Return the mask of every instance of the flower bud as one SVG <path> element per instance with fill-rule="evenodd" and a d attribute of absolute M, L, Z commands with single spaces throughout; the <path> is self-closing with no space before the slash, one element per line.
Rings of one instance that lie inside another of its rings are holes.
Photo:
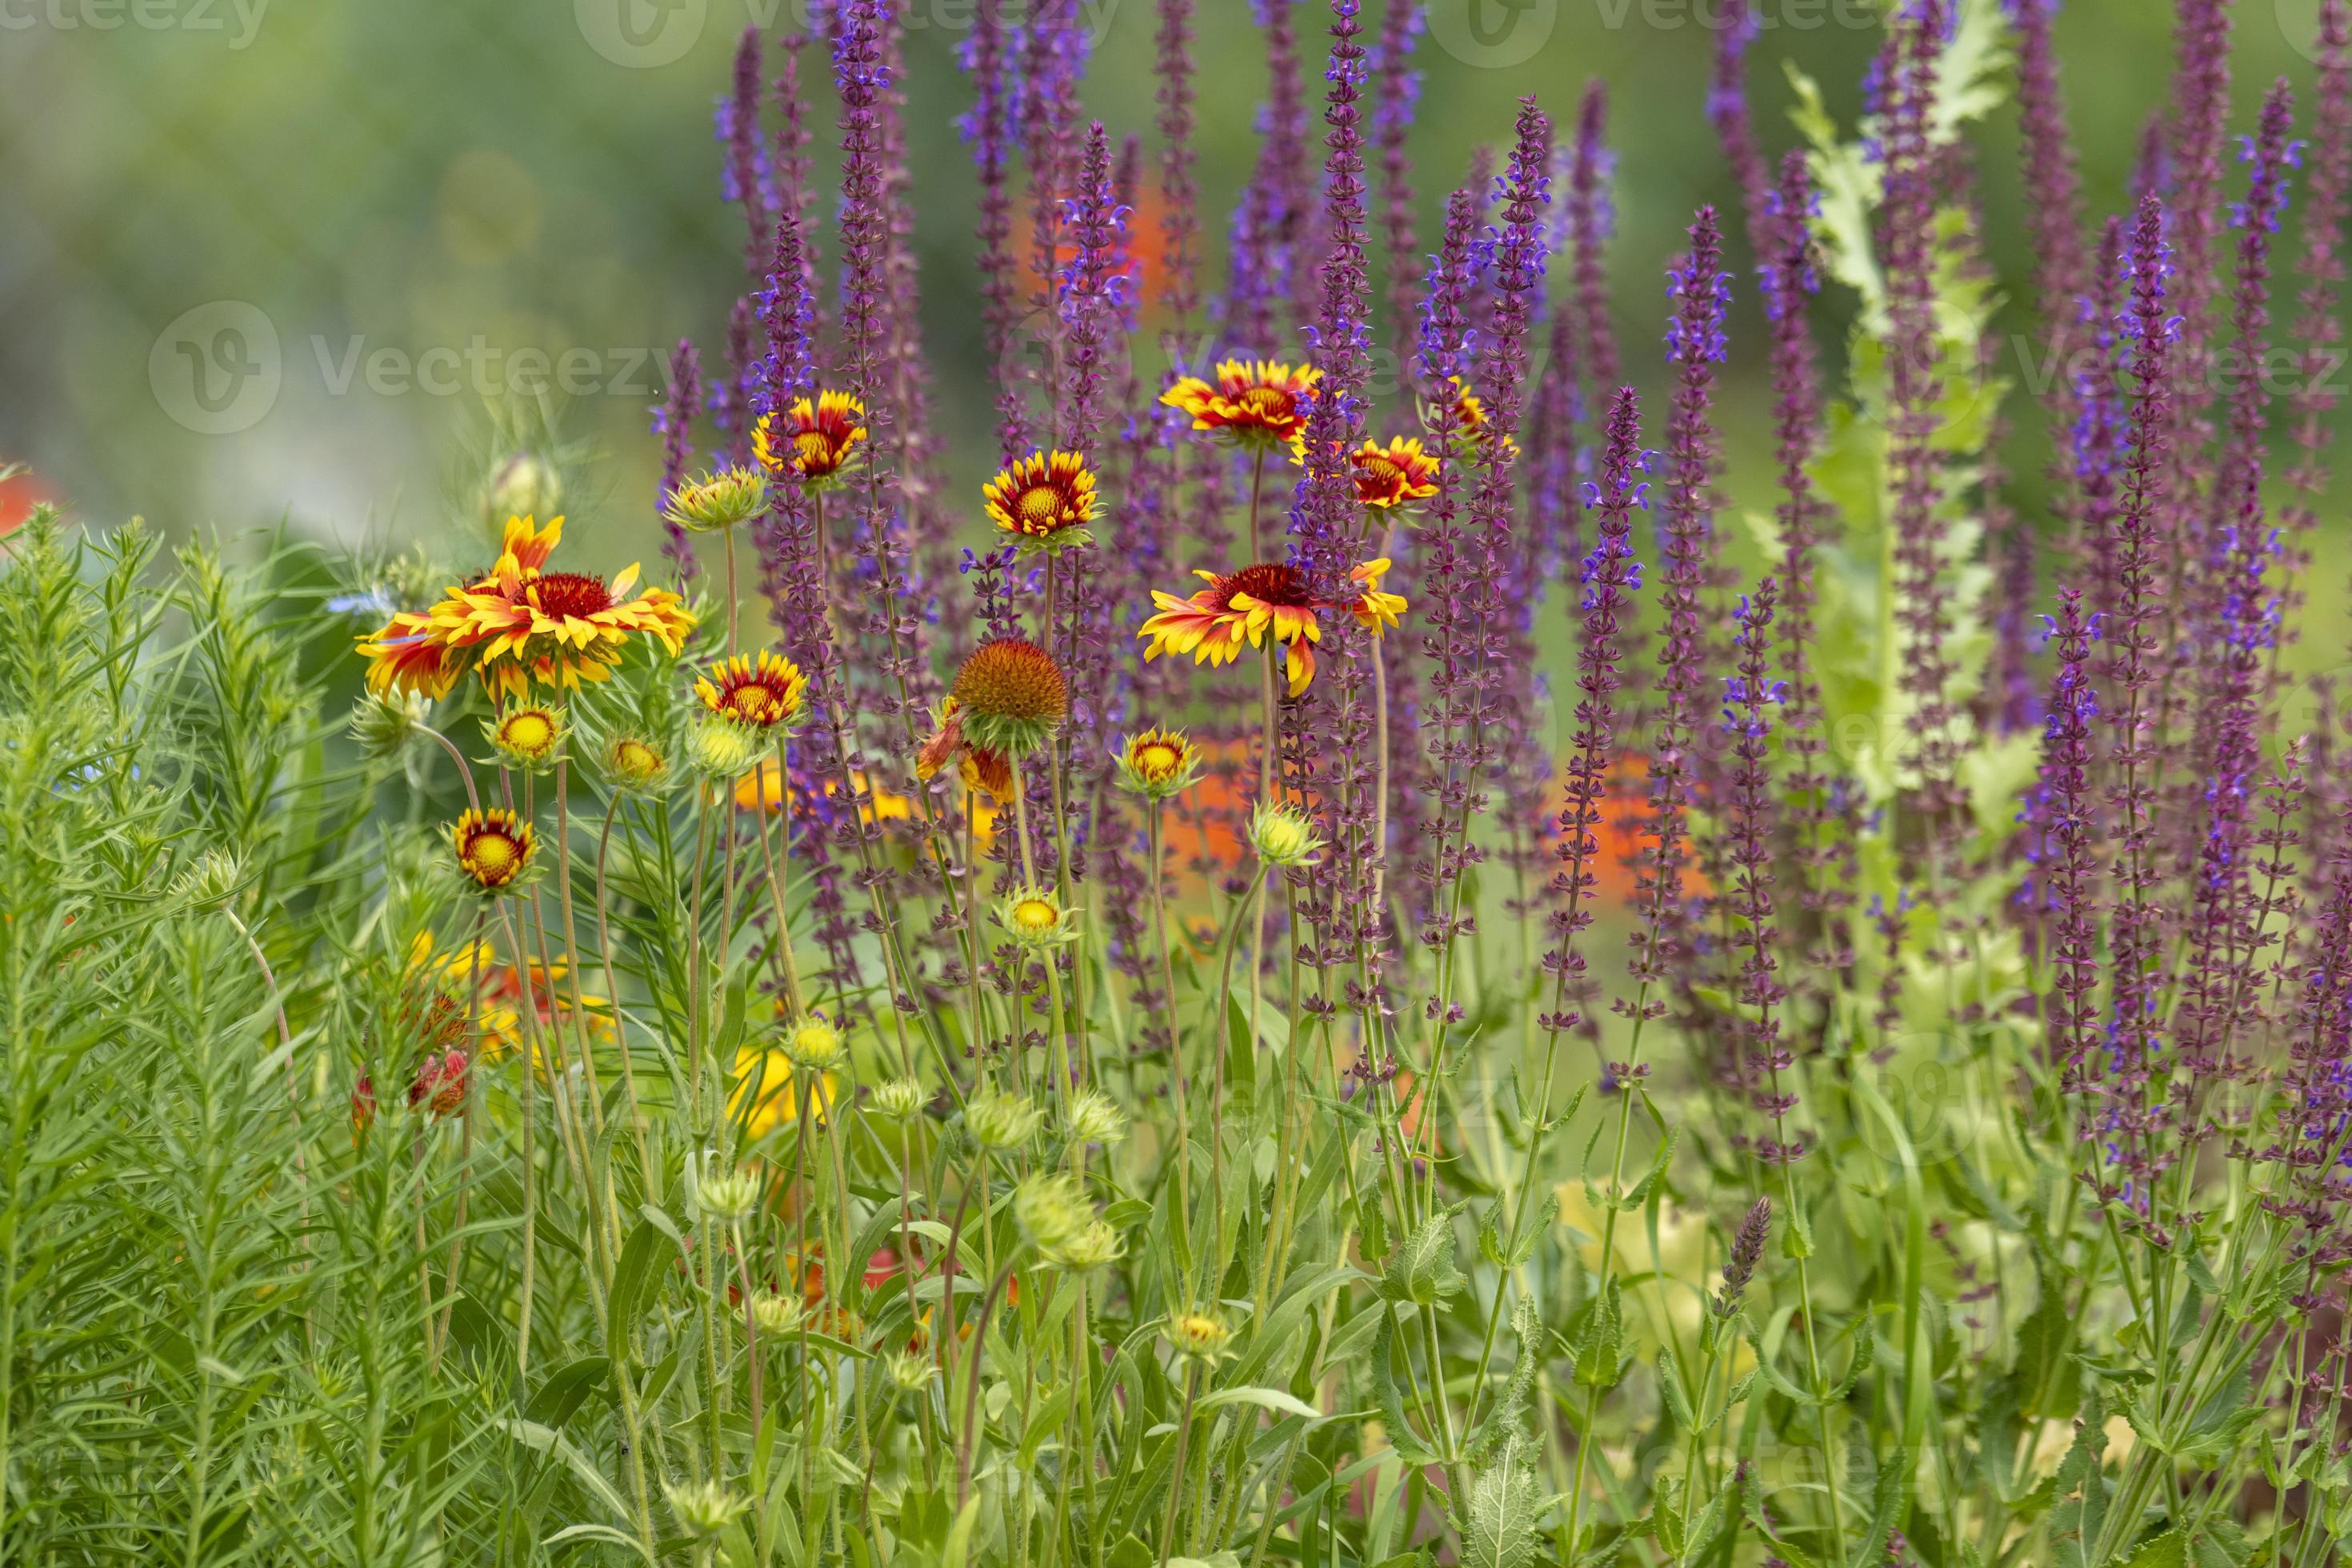
<path fill-rule="evenodd" d="M 1083 1144 L 1106 1144 L 1118 1142 L 1126 1135 L 1127 1119 L 1115 1101 L 1099 1090 L 1089 1089 L 1079 1092 L 1067 1106 L 1065 1120 L 1066 1130 L 1072 1142 Z"/>
<path fill-rule="evenodd" d="M 698 1184 L 697 1200 L 700 1209 L 713 1219 L 725 1223 L 737 1223 L 748 1217 L 757 1205 L 761 1190 L 759 1181 L 748 1172 L 735 1172 L 704 1177 Z"/>
<path fill-rule="evenodd" d="M 756 469 L 730 468 L 682 481 L 671 491 L 663 516 L 688 531 L 699 533 L 721 532 L 749 521 L 767 510 L 766 477 Z"/>
<path fill-rule="evenodd" d="M 508 518 L 553 516 L 562 510 L 563 489 L 559 471 L 547 458 L 536 453 L 520 452 L 509 455 L 495 467 L 486 481 L 481 506 L 482 519 L 494 536 Z"/>
<path fill-rule="evenodd" d="M 783 1054 L 797 1068 L 815 1072 L 830 1071 L 839 1066 L 846 1056 L 845 1045 L 838 1030 L 822 1016 L 811 1016 L 786 1030 L 782 1044 Z"/>
<path fill-rule="evenodd" d="M 1262 860 L 1268 865 L 1294 868 L 1313 864 L 1314 854 L 1324 846 L 1305 812 L 1288 804 L 1261 802 L 1253 816 L 1250 833 L 1252 845 Z"/>
<path fill-rule="evenodd" d="M 688 738 L 689 759 L 698 770 L 712 779 L 730 782 L 751 770 L 761 749 L 754 733 L 724 720 L 709 719 L 694 725 Z"/>
<path fill-rule="evenodd" d="M 964 1126 L 982 1149 L 993 1152 L 1007 1152 L 1024 1146 L 1034 1136 L 1043 1121 L 1043 1113 L 1024 1097 L 983 1086 L 971 1096 L 964 1108 Z"/>
<path fill-rule="evenodd" d="M 754 1297 L 751 1306 L 751 1317 L 761 1333 L 777 1336 L 788 1335 L 798 1331 L 805 1320 L 806 1312 L 802 1303 L 793 1298 L 763 1290 Z"/>
<path fill-rule="evenodd" d="M 683 1533 L 695 1540 L 709 1540 L 723 1532 L 749 1506 L 747 1501 L 715 1479 L 683 1485 L 662 1482 L 665 1498 Z"/>
<path fill-rule="evenodd" d="M 926 1098 L 920 1084 L 910 1077 L 884 1082 L 873 1090 L 869 1103 L 876 1113 L 893 1121 L 906 1121 L 919 1113 Z"/>
<path fill-rule="evenodd" d="M 1202 1360 L 1214 1359 L 1231 1340 L 1231 1331 L 1217 1317 L 1196 1310 L 1178 1314 L 1171 1319 L 1165 1332 L 1170 1342 L 1181 1356 Z"/>

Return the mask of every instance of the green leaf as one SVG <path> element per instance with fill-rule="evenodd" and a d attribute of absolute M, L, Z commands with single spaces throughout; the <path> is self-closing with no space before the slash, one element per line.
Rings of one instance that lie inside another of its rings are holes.
<path fill-rule="evenodd" d="M 1573 1344 L 1574 1380 L 1579 1385 L 1603 1390 L 1613 1387 L 1621 1379 L 1629 1358 L 1622 1350 L 1623 1338 L 1621 1280 L 1612 1278 L 1603 1295 L 1592 1303 Z"/>
<path fill-rule="evenodd" d="M 1195 1411 L 1204 1411 L 1235 1404 L 1250 1404 L 1286 1415 L 1314 1419 L 1322 1418 L 1323 1412 L 1286 1391 L 1252 1385 L 1222 1389 L 1195 1401 Z"/>
<path fill-rule="evenodd" d="M 612 1365 L 608 1357 L 581 1357 L 556 1370 L 533 1394 L 525 1410 L 526 1419 L 560 1430 L 593 1390 L 604 1382 Z"/>
<path fill-rule="evenodd" d="M 1453 1222 L 1465 1205 L 1457 1205 L 1431 1215 L 1413 1233 L 1392 1260 L 1380 1285 L 1381 1295 L 1391 1300 L 1433 1307 L 1462 1290 L 1467 1282 L 1456 1265 Z"/>
<path fill-rule="evenodd" d="M 1542 1500 L 1534 1474 L 1535 1456 L 1532 1446 L 1516 1437 L 1505 1445 L 1495 1464 L 1473 1478 L 1465 1505 L 1457 1515 L 1456 1527 L 1461 1538 L 1460 1563 L 1466 1568 L 1524 1568 L 1534 1560 L 1537 1544 L 1536 1527 Z"/>
<path fill-rule="evenodd" d="M 658 1268 L 668 1240 L 650 1219 L 641 1218 L 625 1241 L 614 1277 L 607 1329 L 607 1356 L 616 1364 L 625 1363 L 632 1331 L 657 1290 Z"/>
<path fill-rule="evenodd" d="M 2182 1531 L 2174 1528 L 2141 1543 L 2125 1562 L 2124 1568 L 2188 1568 L 2188 1539 Z"/>

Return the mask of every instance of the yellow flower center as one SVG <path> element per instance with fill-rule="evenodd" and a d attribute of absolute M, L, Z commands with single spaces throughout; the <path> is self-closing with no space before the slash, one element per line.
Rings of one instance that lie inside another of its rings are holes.
<path fill-rule="evenodd" d="M 1033 898 L 1018 900 L 1012 910 L 1013 922 L 1022 930 L 1031 932 L 1043 932 L 1052 931 L 1059 922 L 1060 911 L 1053 902 L 1043 899 Z"/>
<path fill-rule="evenodd" d="M 1181 753 L 1178 749 L 1163 742 L 1154 742 L 1140 748 L 1137 759 L 1137 770 L 1148 777 L 1155 779 L 1171 776 L 1181 763 Z"/>
<path fill-rule="evenodd" d="M 1289 394 L 1278 388 L 1258 386 L 1245 389 L 1235 401 L 1245 410 L 1265 420 L 1288 417 L 1293 411 L 1294 402 Z"/>
<path fill-rule="evenodd" d="M 804 471 L 817 471 L 830 466 L 832 456 L 832 444 L 821 431 L 803 431 L 793 437 L 794 464 Z"/>
<path fill-rule="evenodd" d="M 729 708 L 740 720 L 757 724 L 768 723 L 779 715 L 781 704 L 765 687 L 751 685 L 736 689 L 729 697 Z"/>
<path fill-rule="evenodd" d="M 477 837 L 469 846 L 468 853 L 476 867 L 485 874 L 495 874 L 509 867 L 518 858 L 518 847 L 512 840 L 500 834 L 487 833 Z"/>
<path fill-rule="evenodd" d="M 1060 497 L 1051 486 L 1033 485 L 1021 492 L 1014 510 L 1023 523 L 1042 529 L 1050 528 L 1057 519 L 1060 511 Z"/>
<path fill-rule="evenodd" d="M 512 715 L 506 722 L 502 738 L 508 748 L 528 755 L 543 752 L 554 740 L 554 727 L 546 714 L 533 710 Z"/>
<path fill-rule="evenodd" d="M 615 770 L 628 776 L 640 779 L 651 777 L 662 770 L 663 763 L 657 754 L 643 742 L 633 740 L 625 740 L 616 746 L 614 755 Z"/>

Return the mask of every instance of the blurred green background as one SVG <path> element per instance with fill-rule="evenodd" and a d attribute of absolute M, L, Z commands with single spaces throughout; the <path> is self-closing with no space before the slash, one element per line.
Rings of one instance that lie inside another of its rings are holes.
<path fill-rule="evenodd" d="M 38 490 L 100 521 L 138 511 L 173 535 L 277 521 L 350 545 L 389 546 L 455 523 L 488 451 L 485 408 L 520 370 L 571 364 L 585 394 L 563 398 L 562 427 L 593 455 L 565 507 L 602 563 L 653 552 L 656 444 L 646 431 L 667 344 L 691 334 L 714 359 L 728 305 L 742 287 L 739 216 L 722 204 L 710 114 L 742 27 L 793 31 L 803 0 L 0 0 L 0 120 L 9 174 L 0 184 L 0 457 L 31 464 L 9 505 Z M 1664 300 L 1659 271 L 1698 202 L 1736 202 L 1704 114 L 1712 0 L 1437 0 L 1419 59 L 1427 75 L 1416 143 L 1426 224 L 1477 143 L 1508 136 L 1512 97 L 1530 90 L 1564 119 L 1588 76 L 1612 85 L 1617 170 L 1616 311 L 1634 377 L 1655 384 Z M 961 482 L 987 461 L 988 374 L 977 340 L 970 161 L 950 123 L 969 100 L 951 52 L 967 30 L 971 0 L 907 0 L 908 108 L 929 353 Z M 2094 213 L 2119 205 L 2141 125 L 2168 92 L 2170 7 L 2155 0 L 2068 0 L 2059 39 Z M 1200 169 L 1213 251 L 1248 167 L 1265 71 L 1244 0 L 1200 3 Z M 1774 153 L 1790 143 L 1784 58 L 1817 75 L 1851 115 L 1877 20 L 1864 0 L 1759 0 L 1768 28 L 1750 57 L 1759 123 Z M 1085 96 L 1115 133 L 1151 131 L 1152 0 L 1087 0 L 1097 49 Z M 2315 0 L 2239 0 L 2236 123 L 2247 123 L 2261 83 L 2286 72 L 2307 98 Z M 1990 127 L 1982 168 L 1990 252 L 2013 295 L 2028 275 L 2013 109 Z M 1742 287 L 1734 322 L 1734 444 L 1759 431 L 1765 412 L 1752 288 Z M 1301 5 L 1311 89 L 1320 93 L 1322 3 Z M 821 144 L 832 142 L 831 88 L 814 52 L 807 61 Z"/>

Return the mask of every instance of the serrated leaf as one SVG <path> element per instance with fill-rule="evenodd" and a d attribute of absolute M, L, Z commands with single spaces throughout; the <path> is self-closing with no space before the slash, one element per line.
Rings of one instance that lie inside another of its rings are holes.
<path fill-rule="evenodd" d="M 1456 1527 L 1461 1539 L 1460 1563 L 1466 1568 L 1524 1568 L 1534 1560 L 1537 1546 L 1536 1527 L 1542 1500 L 1535 1477 L 1533 1447 L 1516 1436 L 1505 1444 L 1494 1465 L 1478 1473 L 1470 1483 L 1466 1503 L 1457 1515 Z"/>

